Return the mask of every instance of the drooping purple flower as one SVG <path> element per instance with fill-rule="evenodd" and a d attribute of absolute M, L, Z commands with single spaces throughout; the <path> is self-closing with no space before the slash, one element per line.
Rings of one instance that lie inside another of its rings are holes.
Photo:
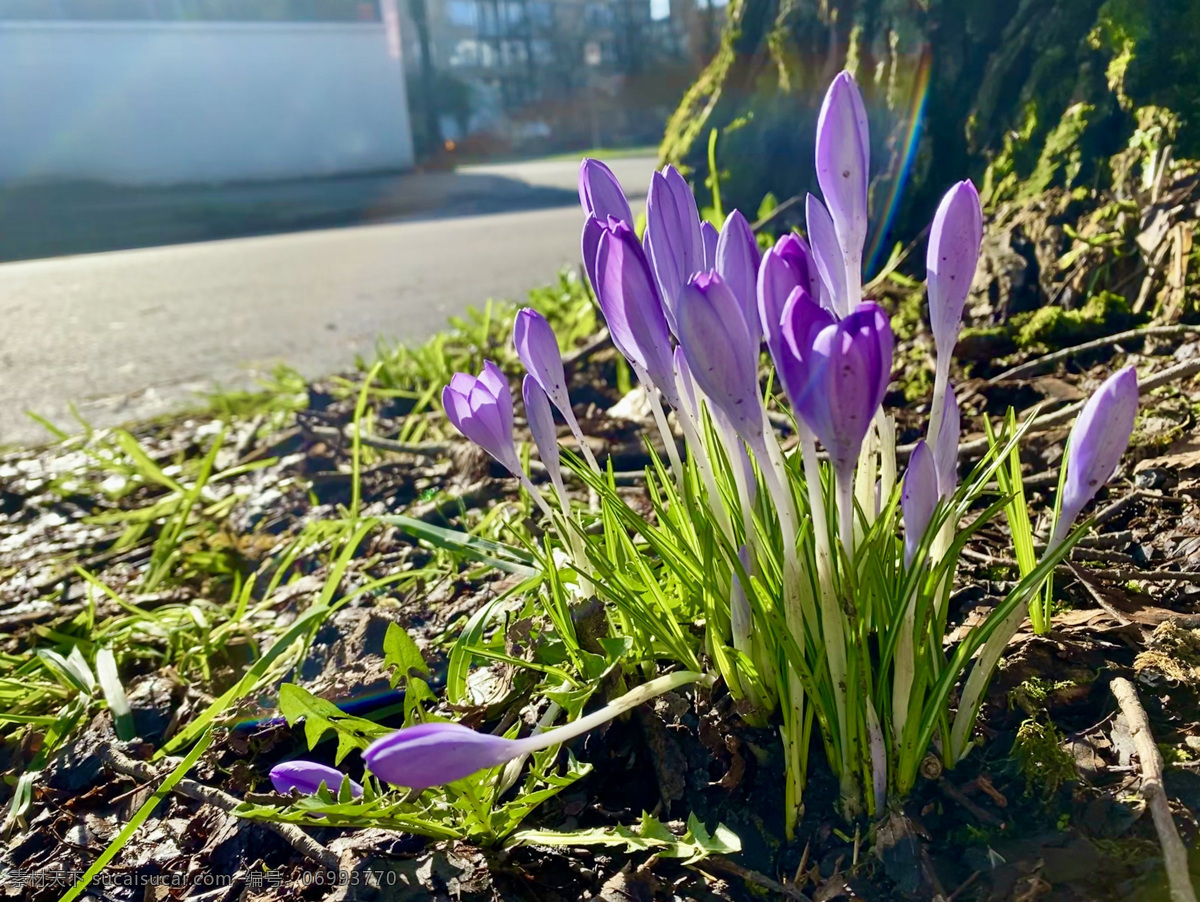
<path fill-rule="evenodd" d="M 550 400 L 544 390 L 531 374 L 527 374 L 523 381 L 522 390 L 527 420 L 541 460 L 560 498 L 565 496 L 565 489 L 562 478 L 559 448 Z"/>
<path fill-rule="evenodd" d="M 713 273 L 694 276 L 681 291 L 678 312 L 678 337 L 692 375 L 699 387 L 743 438 L 762 433 L 762 415 L 757 376 L 758 344 L 750 335 L 736 299 L 721 277 Z"/>
<path fill-rule="evenodd" d="M 857 83 L 850 73 L 843 71 L 836 76 L 826 94 L 818 120 L 816 138 L 816 175 L 835 227 L 845 266 L 849 303 L 856 303 L 861 281 L 862 255 L 868 224 L 869 137 L 867 117 Z"/>
<path fill-rule="evenodd" d="M 288 794 L 294 790 L 304 794 L 316 794 L 323 783 L 336 796 L 346 776 L 335 768 L 318 763 L 303 761 L 291 761 L 279 764 L 271 769 L 269 776 L 273 786 L 278 793 Z M 352 797 L 360 797 L 363 792 L 362 786 L 350 779 L 349 786 Z"/>
<path fill-rule="evenodd" d="M 939 496 L 944 499 L 953 495 L 958 483 L 958 449 L 960 438 L 960 412 L 956 396 L 952 386 L 947 385 L 944 405 L 941 423 L 937 433 L 933 454 L 937 474 L 938 492 Z"/>
<path fill-rule="evenodd" d="M 587 216 L 594 216 L 604 222 L 611 216 L 633 227 L 633 215 L 625 194 L 619 182 L 608 166 L 598 160 L 585 157 L 580 166 L 578 189 L 581 205 Z"/>
<path fill-rule="evenodd" d="M 901 491 L 901 506 L 905 527 L 905 565 L 910 566 L 923 537 L 932 519 L 939 497 L 938 475 L 933 453 L 922 439 L 917 442 L 910 456 Z"/>
<path fill-rule="evenodd" d="M 672 166 L 668 166 L 652 175 L 647 201 L 646 250 L 660 291 L 667 320 L 674 332 L 677 295 L 689 278 L 704 268 L 704 245 L 699 215 L 694 197 L 682 175 Z"/>
<path fill-rule="evenodd" d="M 703 251 L 703 263 L 700 271 L 713 271 L 716 267 L 716 257 L 719 234 L 715 227 L 709 221 L 702 221 L 700 226 Z"/>
<path fill-rule="evenodd" d="M 846 281 L 846 267 L 833 220 L 822 202 L 809 193 L 806 200 L 806 219 L 812 256 L 824 290 L 822 297 L 827 307 L 840 317 L 849 313 L 851 302 Z"/>
<path fill-rule="evenodd" d="M 485 359 L 484 368 L 477 378 L 465 373 L 456 373 L 443 391 L 442 400 L 448 419 L 463 435 L 481 447 L 515 476 L 522 477 L 521 465 L 513 442 L 513 403 L 507 381 L 497 365 Z"/>
<path fill-rule="evenodd" d="M 815 303 L 803 287 L 797 287 L 788 299 L 781 318 L 781 349 L 776 361 L 776 372 L 782 386 L 794 409 L 798 411 L 808 404 L 807 395 L 818 388 L 812 376 L 813 358 L 812 349 L 816 336 L 824 329 L 835 324 L 836 320 L 828 310 Z"/>
<path fill-rule="evenodd" d="M 670 335 L 661 300 L 650 267 L 636 236 L 628 226 L 610 218 L 598 245 L 597 260 L 598 300 L 615 345 L 630 362 L 641 369 L 672 404 L 675 394 Z"/>
<path fill-rule="evenodd" d="M 927 254 L 927 283 L 931 325 L 939 360 L 948 360 L 954 349 L 960 328 L 963 309 L 977 266 L 982 238 L 982 213 L 978 193 L 970 180 L 955 184 L 942 199 L 932 223 Z"/>
<path fill-rule="evenodd" d="M 476 731 L 455 723 L 426 723 L 404 728 L 375 741 L 364 751 L 363 757 L 369 770 L 382 780 L 395 785 L 421 790 L 455 781 L 483 769 L 496 766 L 527 752 L 528 741 L 514 740 Z"/>
<path fill-rule="evenodd" d="M 815 301 L 820 291 L 820 284 L 809 246 L 800 236 L 790 232 L 778 240 L 773 248 L 763 255 L 758 272 L 756 291 L 760 324 L 773 359 L 778 363 L 783 341 L 781 327 L 785 307 L 793 291 L 798 287 L 804 287 Z"/>
<path fill-rule="evenodd" d="M 741 212 L 735 209 L 725 220 L 717 242 L 713 267 L 726 283 L 737 299 L 745 317 L 750 335 L 757 340 L 763 335 L 759 317 L 757 293 L 757 280 L 761 256 L 751 227 Z"/>
<path fill-rule="evenodd" d="M 1138 402 L 1138 387 L 1136 371 L 1131 364 L 1111 375 L 1086 402 L 1071 430 L 1065 464 L 1067 469 L 1057 524 L 1049 546 L 1054 547 L 1065 538 L 1075 520 L 1101 487 L 1115 472 L 1128 445 L 1136 417 Z"/>
<path fill-rule="evenodd" d="M 845 319 L 820 330 L 812 340 L 811 361 L 807 368 L 808 389 L 798 401 L 797 411 L 825 446 L 838 472 L 845 474 L 852 470 L 871 421 L 882 402 L 890 376 L 893 346 L 893 337 L 886 313 L 874 302 L 863 302 Z"/>

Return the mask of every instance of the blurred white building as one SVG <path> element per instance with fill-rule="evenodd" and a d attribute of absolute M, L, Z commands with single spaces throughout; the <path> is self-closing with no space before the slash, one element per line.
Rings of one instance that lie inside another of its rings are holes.
<path fill-rule="evenodd" d="M 400 170 L 413 166 L 413 147 L 399 37 L 394 16 L 381 16 L 377 3 L 358 0 L 0 0 L 0 184 L 76 180 L 148 185 L 276 179 Z"/>

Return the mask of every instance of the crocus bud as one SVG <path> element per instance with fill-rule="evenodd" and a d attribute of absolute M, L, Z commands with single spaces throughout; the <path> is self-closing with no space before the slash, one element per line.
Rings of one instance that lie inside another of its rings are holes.
<path fill-rule="evenodd" d="M 931 325 L 939 361 L 948 361 L 957 342 L 964 307 L 977 266 L 982 238 L 982 213 L 978 193 L 970 180 L 956 183 L 944 196 L 935 215 L 931 228 L 927 254 L 927 285 Z"/>
<path fill-rule="evenodd" d="M 605 164 L 595 159 L 585 158 L 580 165 L 578 188 L 581 204 L 587 216 L 594 216 L 604 222 L 611 216 L 633 227 L 632 212 L 624 192 L 617 178 Z"/>
<path fill-rule="evenodd" d="M 523 381 L 522 390 L 527 420 L 540 457 L 555 488 L 561 498 L 565 497 L 565 489 L 562 478 L 558 442 L 550 401 L 546 393 L 532 375 L 526 375 Z"/>
<path fill-rule="evenodd" d="M 827 327 L 834 325 L 835 319 L 829 311 L 815 303 L 802 286 L 792 292 L 784 309 L 781 324 L 783 342 L 780 353 L 776 360 L 776 371 L 781 384 L 793 407 L 797 411 L 808 404 L 807 395 L 817 387 L 811 373 L 813 362 L 812 347 L 817 334 Z"/>
<path fill-rule="evenodd" d="M 703 261 L 700 271 L 713 271 L 716 267 L 716 256 L 719 234 L 715 227 L 708 221 L 702 221 L 700 227 L 703 252 Z"/>
<path fill-rule="evenodd" d="M 668 323 L 674 332 L 677 295 L 691 275 L 703 270 L 704 246 L 698 211 L 692 192 L 680 173 L 673 166 L 668 166 L 652 175 L 647 201 L 646 248 L 659 288 Z"/>
<path fill-rule="evenodd" d="M 405 728 L 375 741 L 362 753 L 367 768 L 380 779 L 392 784 L 419 790 L 455 781 L 483 769 L 499 765 L 526 752 L 527 741 L 512 740 L 490 734 L 477 732 L 461 725 L 448 723 L 427 723 Z"/>
<path fill-rule="evenodd" d="M 861 283 L 862 253 L 868 226 L 869 137 L 866 113 L 857 84 L 850 73 L 843 71 L 834 80 L 826 94 L 818 120 L 816 138 L 816 170 L 817 178 L 834 224 L 845 264 L 849 303 L 857 302 Z"/>
<path fill-rule="evenodd" d="M 760 261 L 759 249 L 750 225 L 740 211 L 734 209 L 726 219 L 717 242 L 713 267 L 726 283 L 737 299 L 745 317 L 750 334 L 756 341 L 762 337 L 762 329 L 759 318 L 757 292 L 757 280 Z"/>
<path fill-rule="evenodd" d="M 805 287 L 815 301 L 820 284 L 809 246 L 797 234 L 789 233 L 778 240 L 773 248 L 764 255 L 759 266 L 756 289 L 759 319 L 770 352 L 778 364 L 780 349 L 783 341 L 781 329 L 784 308 L 796 287 Z"/>
<path fill-rule="evenodd" d="M 513 337 L 514 345 L 520 359 L 529 373 L 549 398 L 552 403 L 561 410 L 570 409 L 570 401 L 566 386 L 566 379 L 555 333 L 545 317 L 531 308 L 522 308 L 514 319 Z"/>
<path fill-rule="evenodd" d="M 960 413 L 955 393 L 952 386 L 947 385 L 941 424 L 937 434 L 933 455 L 937 474 L 938 494 L 943 500 L 953 495 L 958 483 L 958 449 L 960 438 Z"/>
<path fill-rule="evenodd" d="M 457 372 L 443 391 L 442 400 L 448 419 L 463 435 L 481 447 L 515 476 L 522 477 L 521 465 L 513 443 L 513 404 L 507 381 L 497 365 L 487 360 L 479 377 Z"/>
<path fill-rule="evenodd" d="M 905 565 L 910 567 L 923 537 L 932 519 L 939 497 L 938 477 L 933 453 L 922 439 L 914 446 L 903 480 L 901 495 L 901 506 L 905 527 Z"/>
<path fill-rule="evenodd" d="M 827 449 L 837 471 L 842 474 L 851 472 L 872 419 L 882 402 L 890 376 L 894 338 L 886 314 L 876 303 L 867 302 L 857 306 L 849 316 L 837 323 L 824 328 L 813 338 L 808 376 L 812 383 L 807 393 L 799 399 L 798 412 Z"/>
<path fill-rule="evenodd" d="M 597 262 L 598 299 L 614 343 L 624 356 L 641 369 L 670 401 L 675 398 L 670 335 L 654 278 L 641 246 L 631 228 L 611 218 L 598 243 Z"/>
<path fill-rule="evenodd" d="M 806 198 L 806 219 L 812 256 L 824 290 L 823 298 L 826 306 L 838 316 L 846 316 L 850 309 L 851 301 L 846 283 L 846 268 L 834 223 L 827 209 L 817 198 L 810 194 Z"/>
<path fill-rule="evenodd" d="M 347 777 L 340 771 L 327 765 L 303 761 L 292 761 L 279 764 L 272 768 L 269 774 L 273 786 L 277 792 L 288 794 L 294 790 L 304 794 L 316 794 L 323 783 L 336 797 L 343 780 Z M 350 779 L 349 784 L 351 795 L 358 798 L 363 792 L 362 786 Z"/>
<path fill-rule="evenodd" d="M 386 782 L 418 790 L 455 781 L 483 769 L 496 766 L 514 758 L 566 742 L 661 694 L 702 679 L 699 673 L 680 672 L 657 678 L 632 690 L 599 710 L 562 726 L 518 740 L 477 732 L 455 723 L 426 723 L 404 728 L 373 742 L 362 754 L 368 769 Z"/>
<path fill-rule="evenodd" d="M 1076 420 L 1070 434 L 1065 465 L 1067 469 L 1057 524 L 1049 545 L 1053 547 L 1065 538 L 1075 520 L 1101 487 L 1115 472 L 1131 436 L 1138 406 L 1138 388 L 1136 370 L 1130 365 L 1111 375 L 1087 401 Z"/>
<path fill-rule="evenodd" d="M 758 343 L 750 335 L 736 299 L 724 281 L 717 274 L 702 274 L 692 278 L 681 291 L 678 312 L 678 337 L 690 370 L 698 386 L 743 438 L 762 433 L 762 415 L 757 376 Z"/>

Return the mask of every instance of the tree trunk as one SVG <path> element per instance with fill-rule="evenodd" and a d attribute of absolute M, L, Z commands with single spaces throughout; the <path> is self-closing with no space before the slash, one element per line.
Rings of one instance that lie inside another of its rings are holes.
<path fill-rule="evenodd" d="M 711 129 L 719 129 L 717 156 L 724 207 L 737 206 L 751 216 L 768 191 L 781 200 L 817 189 L 813 167 L 813 135 L 821 98 L 834 73 L 844 67 L 856 72 L 862 88 L 872 128 L 872 245 L 878 251 L 915 236 L 928 221 L 941 194 L 956 180 L 970 176 L 987 189 L 1013 191 L 1020 184 L 1093 184 L 1108 176 L 1099 164 L 1125 145 L 1135 130 L 1135 107 L 1160 103 L 1183 116 L 1180 148 L 1196 143 L 1186 119 L 1200 103 L 1187 89 L 1200 58 L 1200 0 L 1164 0 L 1148 5 L 1132 0 L 957 0 L 730 0 L 720 47 L 670 120 L 660 152 L 665 160 L 686 168 L 701 192 L 708 176 L 707 147 Z"/>

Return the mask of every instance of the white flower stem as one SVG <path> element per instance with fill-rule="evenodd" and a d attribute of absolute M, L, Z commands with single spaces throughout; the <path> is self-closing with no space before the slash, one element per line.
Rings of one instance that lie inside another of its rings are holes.
<path fill-rule="evenodd" d="M 659 394 L 647 374 L 639 369 L 636 372 L 644 390 L 654 418 L 662 438 L 672 471 L 675 477 L 677 485 L 682 488 L 684 481 L 684 470 L 673 435 L 659 399 Z"/>
<path fill-rule="evenodd" d="M 573 412 L 569 407 L 565 410 L 560 409 L 571 432 L 580 448 L 582 454 L 589 466 L 597 476 L 601 476 L 602 472 L 596 458 L 586 441 L 579 424 Z"/>
<path fill-rule="evenodd" d="M 525 754 L 567 742 L 664 693 L 690 684 L 704 681 L 711 682 L 712 677 L 700 673 L 684 671 L 657 678 L 639 686 L 595 712 L 552 730 L 515 741 L 520 747 L 519 753 Z"/>

